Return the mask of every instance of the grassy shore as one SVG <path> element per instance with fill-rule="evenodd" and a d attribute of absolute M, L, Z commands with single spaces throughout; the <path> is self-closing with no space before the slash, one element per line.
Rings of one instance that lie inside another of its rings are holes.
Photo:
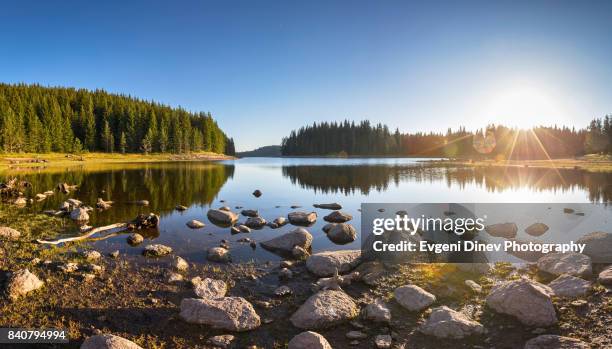
<path fill-rule="evenodd" d="M 36 154 L 29 153 L 7 154 L 0 155 L 0 169 L 15 167 L 34 167 L 65 166 L 91 164 L 116 163 L 155 162 L 180 161 L 212 161 L 234 159 L 232 156 L 210 152 L 195 152 L 187 154 L 172 154 L 166 153 L 144 154 L 99 153 L 68 154 L 60 153 Z"/>

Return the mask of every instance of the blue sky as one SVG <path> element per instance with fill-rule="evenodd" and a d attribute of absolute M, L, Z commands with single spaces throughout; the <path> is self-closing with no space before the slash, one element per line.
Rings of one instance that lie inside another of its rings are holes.
<path fill-rule="evenodd" d="M 391 1 L 33 1 L 5 1 L 0 8 L 0 81 L 21 82 L 103 89 L 154 100 L 195 111 L 211 111 L 225 131 L 236 140 L 239 151 L 279 142 L 290 130 L 315 121 L 365 118 L 399 128 L 404 132 L 438 130 L 464 125 L 473 130 L 490 122 L 521 126 L 558 123 L 585 126 L 589 120 L 612 112 L 612 2 L 574 1 L 482 1 L 425 2 Z"/>

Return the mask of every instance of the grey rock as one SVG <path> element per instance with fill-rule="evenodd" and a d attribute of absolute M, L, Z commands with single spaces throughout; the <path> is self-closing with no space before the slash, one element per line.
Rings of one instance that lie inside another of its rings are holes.
<path fill-rule="evenodd" d="M 143 251 L 143 255 L 149 257 L 159 257 L 167 255 L 173 252 L 171 247 L 160 244 L 152 244 L 145 246 L 145 247 Z"/>
<path fill-rule="evenodd" d="M 88 221 L 89 219 L 89 215 L 86 209 L 81 207 L 73 209 L 70 214 L 70 218 L 75 221 L 84 222 Z"/>
<path fill-rule="evenodd" d="M 266 220 L 261 217 L 257 216 L 258 217 L 249 217 L 246 221 L 244 225 L 245 225 L 250 228 L 257 229 L 261 228 L 266 225 Z"/>
<path fill-rule="evenodd" d="M 210 209 L 207 213 L 207 217 L 213 224 L 220 225 L 230 225 L 235 223 L 238 219 L 238 215 L 230 211 Z"/>
<path fill-rule="evenodd" d="M 241 213 L 244 216 L 251 217 L 255 217 L 259 216 L 259 214 L 257 210 L 256 210 L 244 209 L 246 210 L 242 210 Z"/>
<path fill-rule="evenodd" d="M 323 336 L 318 333 L 310 331 L 306 331 L 299 334 L 295 336 L 289 341 L 288 345 L 288 349 L 332 349 L 332 347 L 327 340 Z"/>
<path fill-rule="evenodd" d="M 295 258 L 301 260 L 308 258 L 310 255 L 310 253 L 303 248 L 299 246 L 295 245 L 297 246 L 294 246 L 291 252 L 291 255 Z"/>
<path fill-rule="evenodd" d="M 289 295 L 293 292 L 292 291 L 288 286 L 284 285 L 279 287 L 273 293 L 277 296 L 284 296 Z"/>
<path fill-rule="evenodd" d="M 558 275 L 565 274 L 582 277 L 589 277 L 592 273 L 592 266 L 590 257 L 584 254 L 576 253 L 549 253 L 539 259 L 537 262 L 538 269 L 553 275 Z"/>
<path fill-rule="evenodd" d="M 392 336 L 390 335 L 377 335 L 374 340 L 376 348 L 381 349 L 386 349 L 391 348 L 392 342 Z"/>
<path fill-rule="evenodd" d="M 585 280 L 580 278 L 565 274 L 563 274 L 556 279 L 547 285 L 553 290 L 553 291 L 556 296 L 561 297 L 574 298 L 586 295 L 590 290 L 592 285 L 591 282 Z"/>
<path fill-rule="evenodd" d="M 601 272 L 600 273 L 598 276 L 598 279 L 599 283 L 603 284 L 608 285 L 612 284 L 612 266 L 609 266 Z"/>
<path fill-rule="evenodd" d="M 228 250 L 222 247 L 212 247 L 207 250 L 207 259 L 210 261 L 225 263 L 230 261 L 230 255 Z"/>
<path fill-rule="evenodd" d="M 351 340 L 358 339 L 363 339 L 367 338 L 367 334 L 360 331 L 352 330 L 354 331 L 350 331 L 344 335 L 348 339 L 353 339 Z"/>
<path fill-rule="evenodd" d="M 515 223 L 502 223 L 490 225 L 485 227 L 486 232 L 490 235 L 496 237 L 501 237 L 509 239 L 516 237 L 518 229 Z"/>
<path fill-rule="evenodd" d="M 143 236 L 137 233 L 133 233 L 127 238 L 127 242 L 131 245 L 137 245 L 143 242 L 144 240 Z"/>
<path fill-rule="evenodd" d="M 464 314 L 451 309 L 446 306 L 442 306 L 433 309 L 426 322 L 419 327 L 419 331 L 424 334 L 434 336 L 438 338 L 444 338 L 461 339 L 473 335 L 479 335 L 484 333 L 484 327 L 479 323 L 471 319 Z"/>
<path fill-rule="evenodd" d="M 551 297 L 554 293 L 550 287 L 528 279 L 523 278 L 518 280 L 505 282 L 494 287 L 486 298 L 486 304 L 492 309 L 498 312 L 516 317 L 522 323 L 529 326 L 538 326 L 547 327 L 554 324 L 558 321 L 553 303 Z"/>
<path fill-rule="evenodd" d="M 482 286 L 472 280 L 465 280 L 465 285 L 469 287 L 474 293 L 478 293 L 482 292 Z"/>
<path fill-rule="evenodd" d="M 188 262 L 186 260 L 179 256 L 175 256 L 173 259 L 171 266 L 176 270 L 180 272 L 184 272 L 184 271 L 188 270 L 189 266 Z"/>
<path fill-rule="evenodd" d="M 378 299 L 374 302 L 366 305 L 364 309 L 364 319 L 377 322 L 389 322 L 391 319 L 391 312 L 390 310 L 382 299 Z"/>
<path fill-rule="evenodd" d="M 230 347 L 232 342 L 235 338 L 235 336 L 227 334 L 228 335 L 220 335 L 212 337 L 208 339 L 208 343 L 216 347 L 220 348 L 225 349 Z"/>
<path fill-rule="evenodd" d="M 277 237 L 267 241 L 260 243 L 262 247 L 272 251 L 276 251 L 284 253 L 291 253 L 294 247 L 294 246 L 298 246 L 306 250 L 310 248 L 313 239 L 311 234 L 307 230 L 303 228 L 296 228 L 290 232 Z"/>
<path fill-rule="evenodd" d="M 225 297 L 214 299 L 203 299 L 187 298 L 182 300 L 180 307 L 180 312 L 179 316 L 185 321 L 189 323 L 202 324 L 210 326 L 213 328 L 240 332 L 244 331 L 253 330 L 261 325 L 261 320 L 251 304 L 242 297 Z"/>
<path fill-rule="evenodd" d="M 352 242 L 356 239 L 357 234 L 355 229 L 352 225 L 344 223 L 337 223 L 332 226 L 327 233 L 328 238 L 333 242 L 337 244 L 346 244 Z"/>
<path fill-rule="evenodd" d="M 352 218 L 353 217 L 349 214 L 341 211 L 335 211 L 326 216 L 324 216 L 324 220 L 328 222 L 335 223 L 344 223 L 351 220 Z"/>
<path fill-rule="evenodd" d="M 343 208 L 342 207 L 340 204 L 336 203 L 329 203 L 327 204 L 316 204 L 312 205 L 316 208 L 323 209 L 335 210 L 339 210 Z"/>
<path fill-rule="evenodd" d="M 279 227 L 283 226 L 288 223 L 287 219 L 284 217 L 277 217 L 277 218 L 273 220 L 273 224 L 274 223 Z"/>
<path fill-rule="evenodd" d="M 540 236 L 547 232 L 549 228 L 546 224 L 542 223 L 534 223 L 525 229 L 526 233 L 532 236 Z"/>
<path fill-rule="evenodd" d="M 407 285 L 396 288 L 394 292 L 394 296 L 396 300 L 401 306 L 410 311 L 419 311 L 424 309 L 428 307 L 435 302 L 436 298 L 434 295 L 415 285 Z"/>
<path fill-rule="evenodd" d="M 360 263 L 361 250 L 343 250 L 338 251 L 320 252 L 312 255 L 307 259 L 306 264 L 307 269 L 312 273 L 318 276 L 324 277 L 333 275 L 337 271 L 342 274 L 350 271 Z"/>
<path fill-rule="evenodd" d="M 200 277 L 196 277 L 191 279 L 195 294 L 200 298 L 213 299 L 221 298 L 225 296 L 227 292 L 227 285 L 224 281 L 210 278 L 201 279 Z"/>
<path fill-rule="evenodd" d="M 524 349 L 591 349 L 590 345 L 580 340 L 572 338 L 555 335 L 541 335 L 527 341 L 525 344 Z"/>
<path fill-rule="evenodd" d="M 0 239 L 5 240 L 11 240 L 13 241 L 18 240 L 21 234 L 19 231 L 9 227 L 0 227 Z"/>
<path fill-rule="evenodd" d="M 308 213 L 299 211 L 295 211 L 288 214 L 288 219 L 291 224 L 298 225 L 311 225 L 315 223 L 317 218 L 317 216 L 316 212 L 312 212 Z"/>
<path fill-rule="evenodd" d="M 327 328 L 352 319 L 358 315 L 358 308 L 352 298 L 342 291 L 328 290 L 324 290 L 313 295 L 291 316 L 290 321 L 295 327 L 305 329 L 312 329 Z"/>
<path fill-rule="evenodd" d="M 83 257 L 86 260 L 90 262 L 94 262 L 97 261 L 102 258 L 102 256 L 100 252 L 93 250 L 86 250 L 81 253 Z"/>
<path fill-rule="evenodd" d="M 603 232 L 599 231 L 600 232 L 593 232 L 588 234 L 576 241 L 576 243 L 582 243 L 586 245 L 583 253 L 587 255 L 591 258 L 593 263 L 612 263 L 612 233 Z"/>
<path fill-rule="evenodd" d="M 262 195 L 262 192 L 258 189 L 256 190 L 251 194 L 254 196 L 258 198 L 259 197 Z"/>
<path fill-rule="evenodd" d="M 26 295 L 30 292 L 40 288 L 45 284 L 37 276 L 32 273 L 27 269 L 21 269 L 11 273 L 6 284 L 6 293 L 9 298 L 13 300 Z"/>
<path fill-rule="evenodd" d="M 132 341 L 127 339 L 117 336 L 110 334 L 100 334 L 102 335 L 97 335 L 87 338 L 81 345 L 80 349 L 144 349 Z"/>
<path fill-rule="evenodd" d="M 191 220 L 185 224 L 192 229 L 199 229 L 204 227 L 206 225 L 200 221 L 196 220 Z"/>

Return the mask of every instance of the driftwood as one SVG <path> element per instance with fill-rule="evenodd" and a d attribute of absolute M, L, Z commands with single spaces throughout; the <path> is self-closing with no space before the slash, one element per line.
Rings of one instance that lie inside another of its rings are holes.
<path fill-rule="evenodd" d="M 40 244 L 44 244 L 57 245 L 63 243 L 82 240 L 90 237 L 98 233 L 99 233 L 115 229 L 127 230 L 129 223 L 116 223 L 109 225 L 105 226 L 91 229 L 86 233 L 82 235 L 50 241 L 48 240 L 37 239 L 36 242 Z"/>

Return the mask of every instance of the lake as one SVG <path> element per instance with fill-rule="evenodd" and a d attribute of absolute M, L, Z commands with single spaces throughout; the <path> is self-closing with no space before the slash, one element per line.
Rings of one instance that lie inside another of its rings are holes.
<path fill-rule="evenodd" d="M 321 158 L 246 158 L 237 160 L 218 162 L 174 162 L 75 166 L 64 168 L 52 167 L 38 170 L 12 169 L 0 174 L 5 178 L 17 176 L 32 182 L 31 194 L 52 190 L 60 183 L 77 184 L 79 189 L 66 195 L 59 193 L 23 209 L 38 212 L 49 209 L 57 209 L 62 202 L 70 197 L 76 198 L 93 207 L 98 197 L 116 202 L 108 211 L 92 211 L 90 225 L 97 226 L 130 220 L 140 213 L 156 212 L 161 218 L 160 229 L 144 233 L 146 240 L 171 246 L 177 254 L 193 262 L 205 262 L 206 248 L 219 244 L 222 239 L 229 240 L 233 261 L 266 260 L 280 260 L 278 256 L 259 247 L 253 249 L 248 244 L 236 242 L 245 235 L 259 242 L 275 237 L 294 228 L 291 224 L 278 229 L 265 227 L 250 234 L 231 234 L 230 229 L 217 227 L 207 220 L 206 213 L 209 208 L 228 206 L 237 213 L 236 205 L 248 209 L 257 209 L 262 217 L 269 221 L 293 211 L 292 206 L 302 206 L 296 210 L 317 211 L 319 218 L 315 225 L 307 228 L 313 234 L 313 252 L 335 249 L 360 249 L 360 239 L 345 245 L 337 245 L 330 241 L 321 229 L 326 223 L 321 218 L 332 211 L 314 208 L 312 204 L 338 202 L 343 206 L 343 210 L 353 215 L 352 224 L 360 230 L 360 203 L 444 202 L 492 202 L 609 203 L 612 198 L 612 173 L 594 173 L 581 170 L 564 170 L 517 167 L 471 167 L 445 166 L 412 158 L 341 159 Z M 92 243 L 96 249 L 105 252 L 116 250 L 129 255 L 141 254 L 142 246 L 133 247 L 127 244 L 125 234 Z M 189 229 L 185 223 L 193 219 L 199 220 L 207 224 L 203 229 Z M 139 200 L 149 200 L 151 205 L 143 207 L 130 203 Z M 187 205 L 187 210 L 180 212 L 175 210 L 175 205 Z M 66 218 L 66 223 L 77 235 L 77 227 Z M 251 194 L 257 188 L 264 194 L 258 198 Z"/>

